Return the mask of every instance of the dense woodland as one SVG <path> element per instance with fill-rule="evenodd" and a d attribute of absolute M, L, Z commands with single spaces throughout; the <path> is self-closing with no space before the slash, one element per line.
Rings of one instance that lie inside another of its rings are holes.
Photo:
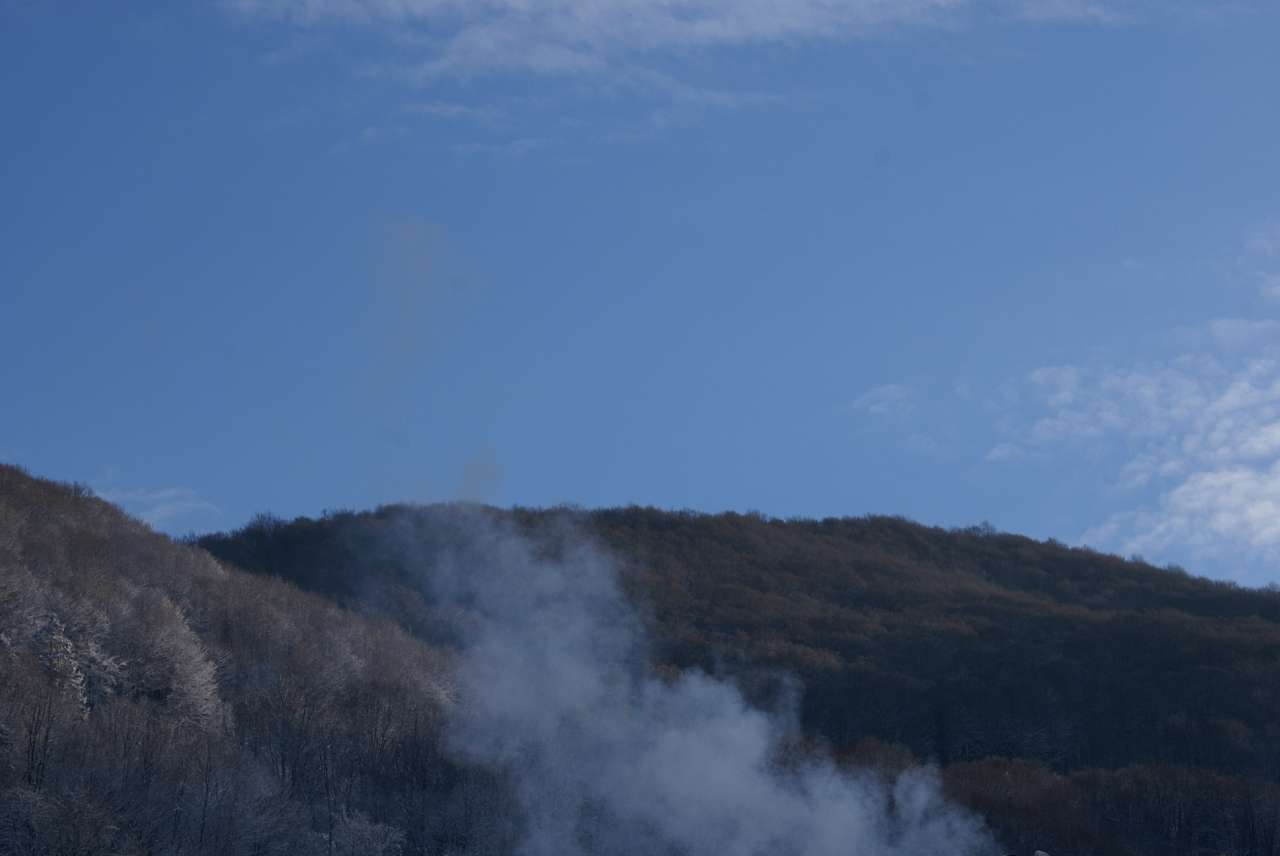
<path fill-rule="evenodd" d="M 798 706 L 797 754 L 831 754 L 843 765 L 889 773 L 920 763 L 938 764 L 949 796 L 983 816 L 1011 853 L 1043 849 L 1055 854 L 1280 854 L 1280 594 L 1205 581 L 1181 571 L 977 528 L 951 532 L 884 517 L 783 521 L 752 515 L 709 515 L 631 508 L 596 511 L 470 509 L 513 526 L 549 552 L 567 537 L 590 539 L 615 558 L 652 637 L 652 668 L 663 675 L 698 669 L 730 678 L 759 706 Z M 499 854 L 511 852 L 521 823 L 502 771 L 462 765 L 445 751 L 440 730 L 451 703 L 456 621 L 431 599 L 426 583 L 461 534 L 463 508 L 396 506 L 287 522 L 263 515 L 239 531 L 174 543 L 80 488 L 34 479 L 17 469 L 0 466 L 0 854 Z"/>

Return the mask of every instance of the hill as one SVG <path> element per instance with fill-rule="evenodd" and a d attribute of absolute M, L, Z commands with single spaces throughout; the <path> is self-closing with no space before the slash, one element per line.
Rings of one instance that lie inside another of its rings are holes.
<path fill-rule="evenodd" d="M 949 532 L 890 517 L 797 520 L 624 508 L 603 510 L 490 510 L 554 552 L 566 519 L 620 560 L 628 590 L 647 614 L 655 663 L 675 672 L 696 668 L 731 677 L 760 705 L 798 688 L 803 735 L 851 762 L 901 766 L 920 759 L 943 765 L 954 794 L 984 812 L 1010 843 L 1076 852 L 1280 852 L 1280 716 L 1280 592 L 1247 589 L 1084 549 L 994 532 L 987 526 Z M 392 507 L 285 522 L 263 515 L 238 532 L 199 538 L 199 544 L 226 561 L 327 594 L 354 608 L 392 617 L 411 633 L 440 644 L 441 620 L 423 582 L 449 549 L 458 511 L 453 506 Z"/>
<path fill-rule="evenodd" d="M 911 767 L 936 763 L 947 796 L 983 817 L 1010 851 L 1064 854 L 1280 854 L 1280 733 L 1280 596 L 981 528 L 947 532 L 888 517 L 785 521 L 754 516 L 675 513 L 639 508 L 594 511 L 395 506 L 284 522 L 264 515 L 239 531 L 174 543 L 83 490 L 0 466 L 0 854 L 495 854 L 537 852 L 531 830 L 547 831 L 540 810 L 566 804 L 562 766 L 582 771 L 567 853 L 692 853 L 711 840 L 715 852 L 758 852 L 742 842 L 743 818 L 718 818 L 701 766 L 756 782 L 759 824 L 791 824 L 793 845 L 834 812 L 808 813 L 837 780 L 843 806 L 867 803 L 885 853 L 936 852 L 937 828 L 961 832 L 969 821 L 937 806 Z M 627 729 L 655 727 L 683 739 L 679 755 L 655 754 L 649 738 L 613 750 L 614 788 L 634 792 L 631 803 L 596 797 L 604 748 Z M 768 764 L 720 768 L 724 751 L 701 754 L 725 732 L 767 737 Z M 596 685 L 639 694 L 567 717 L 550 685 L 571 678 L 569 696 Z M 667 790 L 695 782 L 689 826 L 669 844 Z M 499 650 L 489 629 L 519 626 L 500 651 L 533 674 L 506 673 L 472 652 Z M 768 725 L 724 686 L 704 674 L 730 680 L 758 708 L 777 712 Z M 631 632 L 629 612 L 610 595 L 616 575 L 644 630 Z M 543 655 L 578 640 L 556 676 Z M 556 603 L 604 604 L 590 621 Z M 653 759 L 684 763 L 702 757 L 673 780 Z"/>
<path fill-rule="evenodd" d="M 200 550 L 161 537 L 82 488 L 32 478 L 16 468 L 0 466 L 0 854 L 231 854 L 380 853 L 437 851 L 453 843 L 428 837 L 452 826 L 441 818 L 460 809 L 439 782 L 466 776 L 441 758 L 435 726 L 449 697 L 448 658 L 384 619 L 356 614 L 290 584 L 234 570 Z"/>
<path fill-rule="evenodd" d="M 1094 552 L 980 529 L 946 531 L 888 517 L 784 521 L 732 514 L 708 515 L 630 508 L 588 512 L 516 510 L 510 516 L 530 539 L 554 538 L 565 515 L 622 561 L 631 594 L 648 608 L 659 661 L 674 668 L 730 672 L 763 697 L 779 674 L 801 678 L 804 728 L 841 750 L 868 736 L 905 744 L 918 754 L 944 764 L 996 755 L 1032 758 L 1056 769 L 1166 761 L 1276 778 L 1280 768 L 1280 592 L 1241 588 Z M 450 506 L 386 507 L 374 512 L 284 522 L 263 516 L 235 534 L 200 537 L 199 545 L 236 566 L 283 579 L 395 620 L 420 637 L 433 638 L 441 625 L 422 580 L 447 552 L 458 512 Z"/>

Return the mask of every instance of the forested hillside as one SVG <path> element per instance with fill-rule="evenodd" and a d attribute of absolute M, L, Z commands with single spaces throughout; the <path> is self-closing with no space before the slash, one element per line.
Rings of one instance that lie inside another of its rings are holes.
<path fill-rule="evenodd" d="M 801 678 L 805 729 L 841 750 L 868 736 L 899 743 L 943 764 L 992 756 L 1032 758 L 1057 770 L 1167 761 L 1277 779 L 1280 769 L 1280 592 L 1245 589 L 1088 551 L 984 530 L 944 531 L 886 517 L 794 522 L 731 514 L 712 516 L 633 508 L 570 513 L 579 528 L 603 542 L 624 562 L 632 594 L 649 609 L 660 661 L 672 667 L 731 672 L 765 695 L 783 674 Z M 439 626 L 421 581 L 445 549 L 456 522 L 450 506 L 387 509 L 284 522 L 263 517 L 236 533 L 200 538 L 205 549 L 236 566 L 282 578 L 394 619 L 416 635 L 430 639 Z M 514 511 L 521 528 L 533 538 L 550 537 L 565 512 Z"/>
<path fill-rule="evenodd" d="M 502 854 L 516 852 L 522 837 L 521 799 L 501 765 L 459 754 L 448 735 L 457 727 L 457 663 L 474 620 L 463 599 L 441 600 L 435 580 L 484 572 L 484 562 L 458 566 L 480 519 L 519 534 L 538 556 L 561 558 L 591 546 L 620 566 L 625 589 L 647 628 L 649 670 L 672 687 L 700 671 L 730 678 L 756 705 L 782 711 L 794 700 L 797 728 L 777 763 L 787 769 L 826 756 L 885 777 L 924 761 L 938 764 L 949 797 L 983 816 L 1009 851 L 1068 854 L 1280 854 L 1280 597 L 983 528 L 944 532 L 889 517 L 786 522 L 754 516 L 671 513 L 649 509 L 512 511 L 460 506 L 392 507 L 287 522 L 264 516 L 238 532 L 174 543 L 82 490 L 0 466 L 0 854 Z M 598 817 L 575 833 L 584 852 L 620 853 Z M 634 853 L 678 852 L 636 840 Z M 497 710 L 493 715 L 537 718 L 538 710 Z M 509 573 L 537 573 L 542 565 L 527 562 Z"/>
<path fill-rule="evenodd" d="M 709 515 L 627 508 L 507 512 L 528 536 L 553 543 L 566 515 L 623 562 L 628 589 L 650 618 L 654 660 L 670 670 L 697 668 L 731 676 L 761 704 L 798 687 L 801 723 L 808 738 L 846 759 L 892 766 L 919 759 L 944 765 L 953 793 L 983 812 L 1012 845 L 1075 852 L 1280 853 L 1280 592 L 1251 590 L 1104 554 L 992 531 L 987 526 L 951 532 L 888 517 L 788 521 L 738 514 Z M 198 540 L 211 553 L 247 569 L 288 579 L 373 614 L 388 615 L 420 638 L 434 640 L 440 622 L 421 582 L 453 537 L 455 508 L 398 507 L 285 522 L 264 515 L 238 532 Z"/>
<path fill-rule="evenodd" d="M 441 851 L 466 846 L 461 830 L 481 828 L 451 819 L 479 809 L 471 794 L 490 794 L 494 786 L 440 758 L 437 723 L 450 694 L 448 658 L 381 617 L 352 613 L 288 583 L 236 571 L 199 549 L 171 542 L 82 489 L 31 478 L 13 467 L 0 467 L 0 854 L 382 854 Z"/>

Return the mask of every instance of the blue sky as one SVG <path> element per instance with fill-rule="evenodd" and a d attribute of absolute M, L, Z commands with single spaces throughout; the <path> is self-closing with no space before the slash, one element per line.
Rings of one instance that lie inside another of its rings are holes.
<path fill-rule="evenodd" d="M 1271 3 L 1119 0 L 484 0 L 268 0 L 111 4 L 0 0 L 0 235 L 0 383 L 6 391 L 0 457 L 43 475 L 85 482 L 166 532 L 230 528 L 263 509 L 289 516 L 403 500 L 478 499 L 499 504 L 625 504 L 815 516 L 885 512 L 946 526 L 983 522 L 1256 584 L 1280 580 L 1280 10 Z"/>

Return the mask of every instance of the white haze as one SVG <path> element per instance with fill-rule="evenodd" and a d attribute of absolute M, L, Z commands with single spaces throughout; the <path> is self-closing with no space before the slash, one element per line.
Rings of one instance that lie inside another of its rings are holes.
<path fill-rule="evenodd" d="M 621 589 L 615 564 L 581 538 L 566 537 L 556 556 L 479 514 L 429 576 L 440 605 L 458 617 L 463 640 L 457 674 L 457 704 L 449 728 L 449 749 L 461 760 L 502 770 L 511 777 L 524 815 L 519 852 L 525 856 L 686 854 L 690 856 L 825 856 L 998 853 L 977 819 L 943 801 L 934 771 L 910 770 L 890 785 L 874 774 L 852 775 L 825 762 L 811 761 L 781 769 L 776 762 L 785 719 L 751 708 L 733 685 L 695 671 L 668 683 L 649 670 L 643 625 Z"/>

